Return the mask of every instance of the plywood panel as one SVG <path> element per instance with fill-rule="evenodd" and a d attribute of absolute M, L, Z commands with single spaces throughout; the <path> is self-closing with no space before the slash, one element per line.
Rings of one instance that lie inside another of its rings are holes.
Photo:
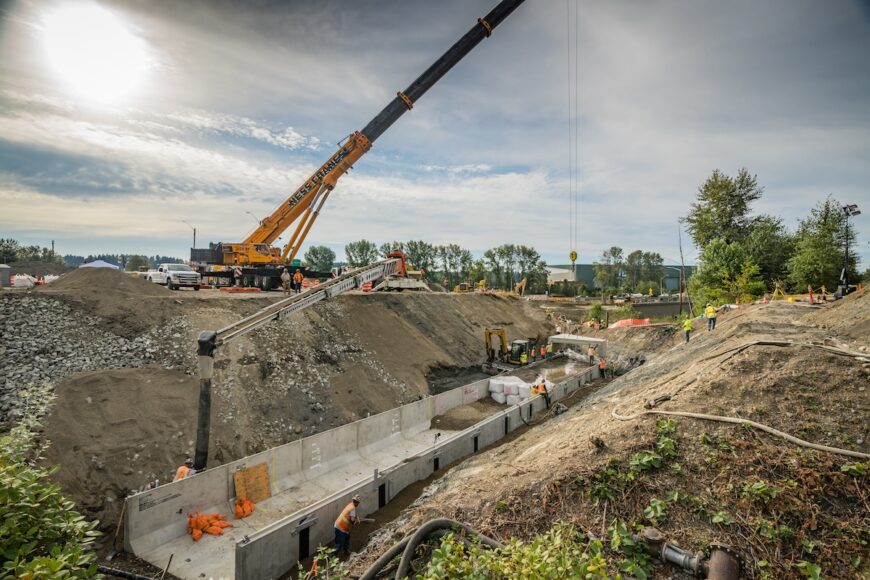
<path fill-rule="evenodd" d="M 236 493 L 236 497 L 246 497 L 250 500 L 256 503 L 272 496 L 267 463 L 260 463 L 250 468 L 238 471 L 233 474 Z"/>

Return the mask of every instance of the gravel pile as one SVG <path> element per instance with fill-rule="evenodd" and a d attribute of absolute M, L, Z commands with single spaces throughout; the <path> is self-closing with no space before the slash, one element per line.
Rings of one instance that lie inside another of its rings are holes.
<path fill-rule="evenodd" d="M 31 384 L 53 384 L 74 373 L 109 368 L 140 367 L 151 364 L 193 372 L 195 360 L 192 346 L 179 344 L 188 333 L 187 322 L 182 318 L 171 320 L 158 329 L 131 339 L 120 337 L 100 328 L 100 319 L 77 311 L 62 301 L 34 294 L 0 297 L 0 427 L 21 416 L 22 404 L 18 395 L 21 390 Z"/>

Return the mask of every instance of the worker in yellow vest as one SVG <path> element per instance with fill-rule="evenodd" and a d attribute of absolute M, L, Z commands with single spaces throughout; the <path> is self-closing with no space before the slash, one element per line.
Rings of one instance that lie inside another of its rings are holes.
<path fill-rule="evenodd" d="M 335 533 L 335 549 L 336 555 L 341 555 L 342 551 L 347 556 L 350 551 L 350 533 L 353 525 L 359 523 L 360 519 L 357 514 L 356 509 L 360 503 L 360 497 L 356 494 L 342 511 L 334 523 Z"/>
<path fill-rule="evenodd" d="M 683 329 L 685 337 L 685 342 L 688 343 L 690 339 L 690 333 L 694 330 L 691 315 L 687 314 L 686 318 L 683 324 Z"/>
<path fill-rule="evenodd" d="M 716 325 L 717 309 L 709 303 L 707 303 L 705 309 L 705 315 L 707 319 L 707 330 L 710 331 L 714 330 Z"/>
<path fill-rule="evenodd" d="M 195 474 L 195 470 L 193 468 L 193 462 L 191 458 L 187 458 L 183 465 L 178 468 L 175 476 L 173 481 L 178 481 L 185 478 L 189 477 Z"/>

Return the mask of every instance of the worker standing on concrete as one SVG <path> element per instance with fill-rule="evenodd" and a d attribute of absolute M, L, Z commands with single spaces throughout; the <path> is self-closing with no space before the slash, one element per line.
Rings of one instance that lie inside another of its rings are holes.
<path fill-rule="evenodd" d="M 690 339 L 690 333 L 694 330 L 691 315 L 687 314 L 686 318 L 683 324 L 683 329 L 685 337 L 685 342 L 688 343 Z"/>
<path fill-rule="evenodd" d="M 280 277 L 282 284 L 282 288 L 286 296 L 291 290 L 291 277 L 287 268 L 285 266 Z"/>
<path fill-rule="evenodd" d="M 336 555 L 349 555 L 350 551 L 350 534 L 352 526 L 360 521 L 357 515 L 356 509 L 360 503 L 360 497 L 356 494 L 342 511 L 334 523 L 335 533 L 335 547 Z"/>
<path fill-rule="evenodd" d="M 300 269 L 297 268 L 293 276 L 294 289 L 297 294 L 301 292 L 302 285 L 304 278 L 303 274 L 301 273 Z"/>
<path fill-rule="evenodd" d="M 195 470 L 193 468 L 193 462 L 191 458 L 187 458 L 183 465 L 178 468 L 175 476 L 173 481 L 178 481 L 186 478 L 191 476 L 195 474 Z"/>
<path fill-rule="evenodd" d="M 587 349 L 587 355 L 589 360 L 589 364 L 590 366 L 594 366 L 595 362 L 596 348 L 594 345 L 589 345 Z"/>
<path fill-rule="evenodd" d="M 710 304 L 712 303 L 707 303 L 705 310 L 705 315 L 707 319 L 707 328 L 708 332 L 714 330 L 716 325 L 717 309 Z"/>
<path fill-rule="evenodd" d="M 606 365 L 607 363 L 605 358 L 603 357 L 599 357 L 598 361 L 598 365 L 600 376 L 601 378 L 605 378 Z"/>
<path fill-rule="evenodd" d="M 242 274 L 242 270 L 240 266 L 236 265 L 233 269 L 233 274 L 235 286 L 241 286 Z"/>

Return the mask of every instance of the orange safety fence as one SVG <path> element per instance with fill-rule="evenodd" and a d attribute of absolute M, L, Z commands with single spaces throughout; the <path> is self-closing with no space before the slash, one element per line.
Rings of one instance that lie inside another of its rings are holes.
<path fill-rule="evenodd" d="M 223 528 L 234 526 L 229 522 L 225 521 L 226 515 L 217 513 L 211 514 L 202 514 L 197 510 L 192 514 L 188 514 L 188 532 L 195 542 L 202 538 L 203 533 L 214 535 L 223 535 Z"/>
<path fill-rule="evenodd" d="M 650 324 L 650 318 L 642 319 L 636 319 L 630 318 L 628 319 L 624 319 L 610 324 L 608 328 L 620 328 L 632 326 L 644 326 Z"/>

